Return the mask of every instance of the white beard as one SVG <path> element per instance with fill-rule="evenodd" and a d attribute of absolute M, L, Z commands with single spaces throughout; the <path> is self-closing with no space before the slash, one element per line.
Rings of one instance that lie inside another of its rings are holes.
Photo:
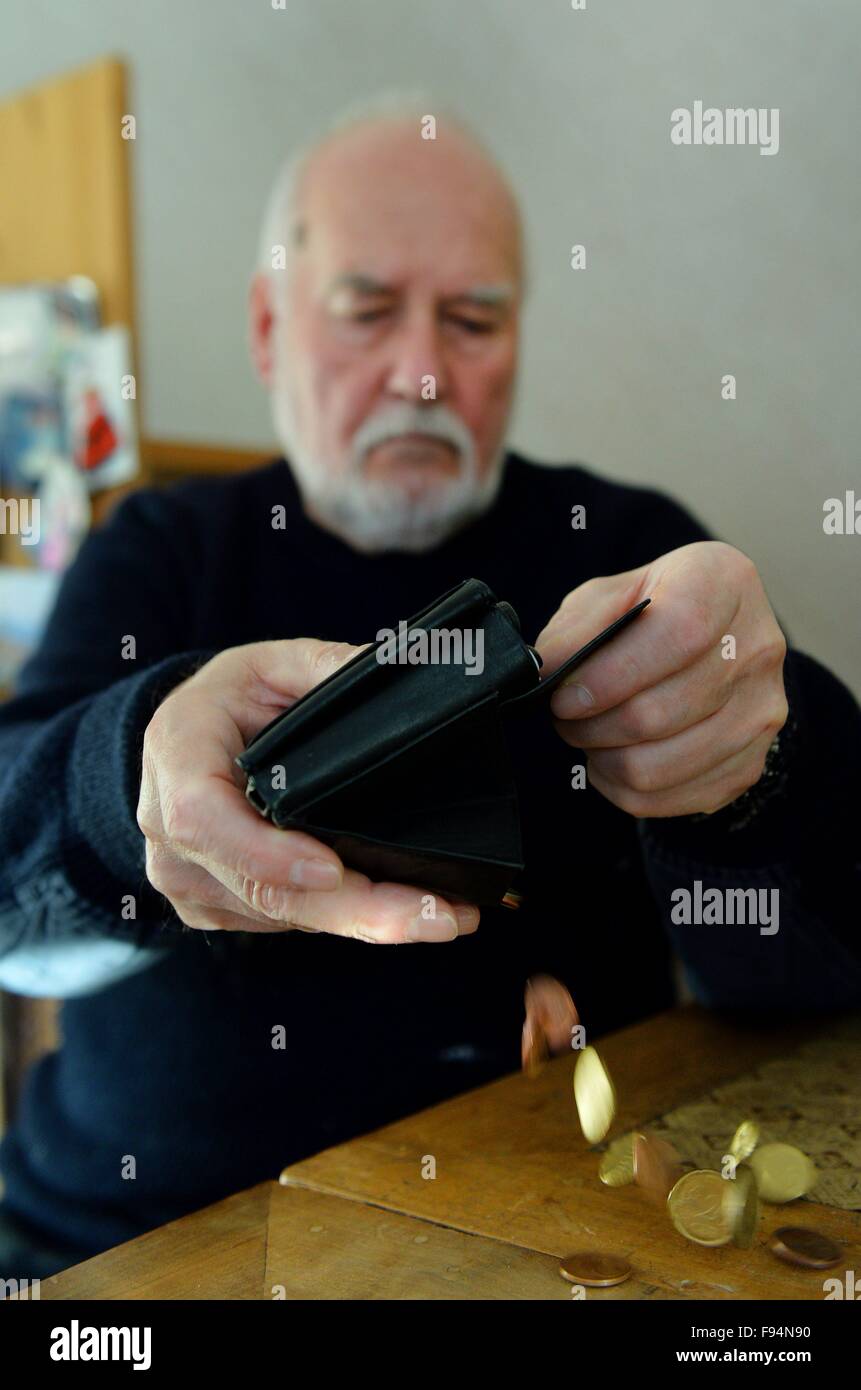
<path fill-rule="evenodd" d="M 291 467 L 307 510 L 322 524 L 362 551 L 406 550 L 417 553 L 431 548 L 491 507 L 503 478 L 504 446 L 498 450 L 484 479 L 478 479 L 476 453 L 472 436 L 460 418 L 442 404 L 416 406 L 398 402 L 381 409 L 365 420 L 353 436 L 347 470 L 339 475 L 302 445 L 286 393 L 273 393 L 273 414 L 279 441 Z M 410 496 L 395 484 L 363 476 L 364 460 L 374 446 L 406 434 L 430 435 L 450 445 L 458 455 L 459 469 L 456 478 L 433 484 L 419 496 Z"/>

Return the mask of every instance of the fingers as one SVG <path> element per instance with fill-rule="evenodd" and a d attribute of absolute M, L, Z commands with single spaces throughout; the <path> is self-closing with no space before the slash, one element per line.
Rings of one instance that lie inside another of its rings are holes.
<path fill-rule="evenodd" d="M 770 743 L 778 726 L 774 717 L 757 703 L 747 702 L 737 694 L 714 714 L 680 733 L 657 741 L 614 748 L 595 749 L 590 757 L 590 776 L 596 771 L 612 783 L 625 784 L 636 792 L 668 791 L 704 776 L 750 746 L 756 739 L 768 736 Z"/>
<path fill-rule="evenodd" d="M 295 894 L 284 910 L 292 920 L 317 930 L 378 944 L 400 944 L 412 941 L 431 943 L 454 940 L 459 935 L 468 935 L 477 930 L 480 914 L 478 908 L 469 904 L 454 903 L 437 895 L 404 885 L 389 883 L 375 883 L 362 874 L 346 869 L 343 887 L 336 893 L 324 895 L 305 894 L 299 899 Z"/>
<path fill-rule="evenodd" d="M 182 922 L 194 928 L 212 930 L 279 931 L 290 930 L 290 925 L 271 913 L 265 885 L 257 885 L 256 891 L 235 895 L 204 867 L 180 855 L 165 845 L 147 842 L 146 859 L 147 876 L 154 887 L 166 897 Z"/>
<path fill-rule="evenodd" d="M 174 909 L 185 925 L 197 930 L 214 931 L 254 932 L 259 934 L 274 933 L 283 933 L 292 929 L 288 924 L 252 919 L 242 913 L 209 905 L 192 902 L 187 902 Z"/>
<path fill-rule="evenodd" d="M 566 657 L 645 596 L 654 600 L 640 619 L 579 667 L 551 698 L 551 710 L 556 717 L 574 719 L 593 716 L 614 707 L 697 662 L 716 647 L 738 609 L 742 583 L 735 571 L 743 572 L 746 583 L 753 568 L 745 556 L 720 542 L 703 542 L 683 547 L 640 569 L 622 575 L 592 580 L 570 593 L 536 644 L 549 669 L 555 669 Z"/>
<path fill-rule="evenodd" d="M 281 889 L 288 888 L 330 892 L 339 888 L 343 879 L 343 866 L 335 852 L 303 831 L 277 829 L 262 819 L 233 784 L 216 776 L 187 783 L 170 797 L 164 815 L 166 836 L 174 847 L 224 880 L 247 879 Z"/>
<path fill-rule="evenodd" d="M 639 621 L 582 665 L 551 697 L 551 710 L 562 739 L 588 753 L 589 781 L 615 804 L 635 815 L 682 815 L 726 804 L 759 779 L 767 749 L 789 713 L 781 674 L 786 645 L 752 560 L 722 542 L 700 542 L 680 548 L 627 575 L 594 580 L 571 593 L 538 641 L 550 667 L 586 640 L 586 613 L 595 628 L 612 620 L 647 593 L 655 600 Z"/>
<path fill-rule="evenodd" d="M 694 726 L 718 712 L 731 697 L 736 675 L 730 664 L 722 660 L 716 647 L 692 667 L 672 675 L 651 689 L 640 691 L 613 709 L 597 715 L 569 721 L 558 726 L 563 737 L 573 745 L 584 750 L 622 747 L 669 737 Z"/>
<path fill-rule="evenodd" d="M 478 928 L 479 908 L 398 884 L 374 884 L 364 876 L 348 870 L 342 891 L 326 894 L 278 889 L 271 885 L 224 873 L 223 868 L 215 875 L 202 865 L 185 859 L 167 847 L 150 845 L 147 852 L 147 873 L 154 886 L 168 897 L 183 922 L 194 928 L 253 931 L 284 931 L 292 928 L 327 933 L 380 944 L 401 944 L 415 941 L 436 942 L 456 939 L 458 935 L 470 935 Z"/>
<path fill-rule="evenodd" d="M 767 752 L 773 741 L 773 735 L 769 733 L 755 740 L 746 747 L 699 777 L 659 790 L 642 791 L 628 782 L 621 783 L 606 776 L 595 755 L 589 756 L 589 781 L 599 792 L 620 809 L 636 817 L 671 817 L 703 812 L 713 813 L 735 800 L 761 777 Z"/>
<path fill-rule="evenodd" d="M 643 570 L 635 570 L 616 575 L 596 577 L 585 582 L 567 594 L 561 605 L 535 639 L 534 645 L 542 657 L 544 677 L 551 674 L 571 655 L 647 595 L 642 590 Z"/>
<path fill-rule="evenodd" d="M 639 619 L 604 648 L 585 661 L 551 696 L 551 711 L 558 718 L 575 719 L 592 716 L 615 707 L 694 664 L 719 647 L 720 626 L 713 611 L 691 595 L 676 594 L 669 602 L 656 595 L 652 604 Z"/>

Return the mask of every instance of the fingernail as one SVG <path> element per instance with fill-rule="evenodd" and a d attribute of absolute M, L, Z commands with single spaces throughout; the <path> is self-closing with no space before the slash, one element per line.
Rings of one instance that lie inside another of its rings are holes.
<path fill-rule="evenodd" d="M 289 878 L 291 883 L 296 887 L 312 890 L 335 890 L 341 886 L 342 876 L 340 869 L 329 861 L 314 858 L 296 861 L 291 868 Z"/>
<path fill-rule="evenodd" d="M 436 942 L 451 940 L 456 938 L 458 934 L 458 925 L 455 917 L 447 913 L 440 913 L 434 918 L 425 918 L 419 915 L 407 927 L 406 935 L 410 941 Z"/>
<path fill-rule="evenodd" d="M 454 910 L 457 921 L 459 934 L 470 934 L 477 930 L 480 918 L 480 913 L 478 908 L 460 905 L 455 905 Z"/>
<path fill-rule="evenodd" d="M 573 683 L 573 677 L 571 683 L 564 681 L 552 697 L 551 702 L 553 713 L 562 718 L 570 717 L 584 712 L 595 705 L 595 699 L 589 690 L 581 684 Z"/>

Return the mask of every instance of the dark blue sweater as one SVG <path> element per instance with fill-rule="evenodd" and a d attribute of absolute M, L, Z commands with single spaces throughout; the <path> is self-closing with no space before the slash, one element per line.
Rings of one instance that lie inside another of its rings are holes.
<path fill-rule="evenodd" d="M 791 649 L 785 666 L 792 720 L 781 756 L 782 791 L 740 829 L 732 807 L 706 819 L 637 823 L 591 789 L 572 791 L 570 769 L 579 758 L 554 733 L 548 716 L 534 720 L 514 753 L 524 829 L 527 903 L 518 913 L 486 909 L 478 934 L 436 948 L 384 949 L 322 935 L 201 933 L 185 929 L 145 880 L 143 842 L 135 821 L 141 737 L 155 705 L 206 654 L 254 640 L 307 636 L 364 643 L 466 577 L 480 577 L 518 610 L 526 639 L 533 640 L 567 592 L 589 577 L 626 570 L 707 534 L 683 509 L 656 491 L 614 485 L 581 468 L 545 469 L 512 455 L 492 512 L 429 554 L 362 556 L 306 519 L 285 462 L 241 476 L 136 493 L 84 547 L 67 577 L 40 649 L 23 672 L 16 697 L 0 710 L 0 964 L 26 945 L 93 932 L 165 948 L 148 970 L 62 1006 L 62 1049 L 36 1065 L 0 1154 L 7 1209 L 85 1251 L 101 1249 L 278 1172 L 283 1164 L 516 1067 L 525 977 L 544 970 L 568 982 L 591 1037 L 672 1003 L 671 944 L 682 956 L 698 996 L 711 1005 L 763 1010 L 844 1007 L 860 998 L 856 792 L 861 780 L 861 713 L 848 691 L 822 667 Z M 780 887 L 780 931 L 767 937 L 755 927 L 673 926 L 669 893 L 696 880 L 715 886 Z M 587 529 L 570 529 L 573 504 L 587 506 Z M 272 507 L 287 507 L 287 529 L 272 529 Z M 271 1046 L 277 1025 L 286 1028 L 286 1049 Z M 121 656 L 128 635 L 136 639 L 136 660 Z M 121 910 L 129 893 L 137 903 L 133 922 Z"/>

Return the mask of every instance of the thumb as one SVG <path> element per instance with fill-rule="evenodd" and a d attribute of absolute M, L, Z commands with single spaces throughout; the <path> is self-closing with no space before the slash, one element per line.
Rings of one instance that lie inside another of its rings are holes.
<path fill-rule="evenodd" d="M 356 646 L 346 643 L 325 641 L 312 638 L 287 639 L 254 644 L 246 649 L 250 666 L 256 678 L 272 692 L 283 697 L 297 699 L 328 678 L 370 645 Z"/>
<path fill-rule="evenodd" d="M 345 643 L 327 642 L 310 638 L 261 641 L 232 649 L 214 658 L 194 679 L 205 682 L 246 740 L 256 734 L 279 713 L 289 708 L 300 698 L 365 649 Z"/>
<path fill-rule="evenodd" d="M 647 565 L 617 575 L 592 578 L 570 592 L 539 634 L 534 644 L 543 661 L 542 678 L 546 679 L 568 658 L 626 612 L 645 596 L 644 584 Z"/>

